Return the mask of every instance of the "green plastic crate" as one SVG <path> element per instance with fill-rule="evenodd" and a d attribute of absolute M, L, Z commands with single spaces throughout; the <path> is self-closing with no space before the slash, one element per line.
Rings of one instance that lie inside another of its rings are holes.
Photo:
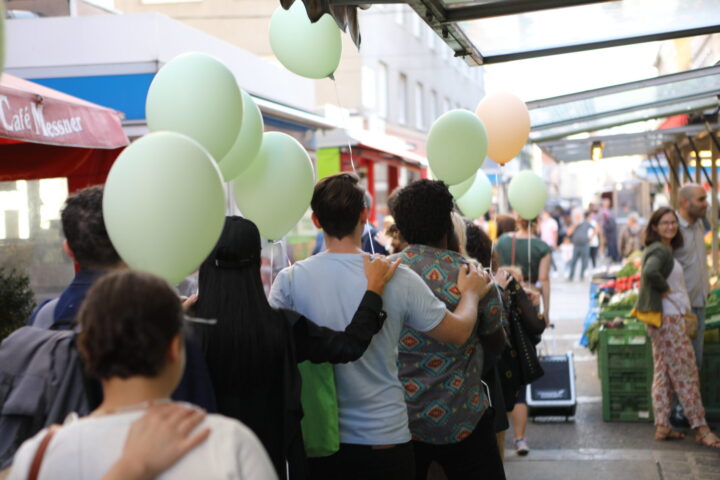
<path fill-rule="evenodd" d="M 609 422 L 615 421 L 624 422 L 653 422 L 652 403 L 649 388 L 645 392 L 641 393 L 613 394 L 607 395 L 603 394 L 603 420 Z"/>
<path fill-rule="evenodd" d="M 653 420 L 651 398 L 651 388 L 653 375 L 652 350 L 644 325 L 640 323 L 628 323 L 623 329 L 600 329 L 600 345 L 598 355 L 598 363 L 601 381 L 603 408 L 603 420 L 610 422 L 614 421 L 625 422 L 649 422 Z"/>

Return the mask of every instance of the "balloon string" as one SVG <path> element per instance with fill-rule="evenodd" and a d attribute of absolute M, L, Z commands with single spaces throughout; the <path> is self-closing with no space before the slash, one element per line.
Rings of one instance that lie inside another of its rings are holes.
<path fill-rule="evenodd" d="M 359 177 L 354 160 L 348 125 L 345 125 L 341 127 L 346 131 L 348 148 L 350 157 L 350 161 L 353 172 Z M 368 215 L 366 219 L 364 230 L 368 233 L 371 252 L 374 256 L 375 252 L 373 237 Z M 336 95 L 336 98 L 338 106 L 342 111 L 344 111 L 340 98 L 337 82 L 333 74 L 329 77 L 333 83 Z M 366 207 L 370 210 L 370 204 Z"/>
<path fill-rule="evenodd" d="M 528 278 L 531 283 L 532 280 L 532 274 L 531 251 L 531 240 L 533 236 L 532 229 L 532 221 L 529 221 L 528 224 L 528 241 L 527 239 L 528 245 Z"/>

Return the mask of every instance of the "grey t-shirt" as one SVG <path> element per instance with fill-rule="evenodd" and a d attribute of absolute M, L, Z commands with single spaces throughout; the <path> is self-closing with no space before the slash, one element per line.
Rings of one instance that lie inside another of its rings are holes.
<path fill-rule="evenodd" d="M 683 237 L 683 247 L 678 249 L 674 250 L 674 256 L 679 261 L 682 266 L 685 278 L 685 282 L 690 302 L 693 307 L 704 307 L 706 303 L 707 297 L 709 290 L 709 282 L 707 268 L 706 252 L 704 240 L 704 228 L 702 220 L 696 220 L 693 224 L 689 224 L 678 212 L 679 223 L 679 227 Z"/>
<path fill-rule="evenodd" d="M 574 246 L 584 246 L 589 244 L 590 230 L 594 228 L 589 222 L 583 221 L 574 231 L 571 237 L 571 240 Z"/>
<path fill-rule="evenodd" d="M 402 264 L 385 287 L 383 295 L 383 307 L 388 315 L 383 328 L 376 334 L 366 352 L 356 361 L 334 366 L 339 412 L 340 436 L 342 443 L 369 445 L 386 445 L 404 443 L 410 440 L 407 409 L 404 396 L 404 389 L 398 377 L 398 344 L 402 328 L 406 324 L 421 332 L 430 331 L 442 321 L 446 313 L 446 307 L 415 272 Z M 323 252 L 284 269 L 273 283 L 269 300 L 272 307 L 292 309 L 321 325 L 338 331 L 344 330 L 351 320 L 367 287 L 362 254 L 340 254 Z"/>

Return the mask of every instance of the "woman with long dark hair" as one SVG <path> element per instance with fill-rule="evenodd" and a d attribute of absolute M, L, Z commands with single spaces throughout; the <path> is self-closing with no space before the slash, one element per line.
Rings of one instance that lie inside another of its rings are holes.
<path fill-rule="evenodd" d="M 267 301 L 260 276 L 261 246 L 259 231 L 254 223 L 241 217 L 226 217 L 225 227 L 217 244 L 199 270 L 199 296 L 194 313 L 199 317 L 218 320 L 216 324 L 199 326 L 198 333 L 206 356 L 208 369 L 214 386 L 219 412 L 242 421 L 256 433 L 267 450 L 280 478 L 286 478 L 286 461 L 291 478 L 303 478 L 305 474 L 305 455 L 300 426 L 302 411 L 300 400 L 300 375 L 296 364 L 303 361 L 342 363 L 357 360 L 364 352 L 373 337 L 382 327 L 384 319 L 381 294 L 385 284 L 392 276 L 398 263 L 391 264 L 385 259 L 366 260 L 365 270 L 368 277 L 368 289 L 353 319 L 343 333 L 318 326 L 308 319 L 290 311 L 273 309 Z"/>
<path fill-rule="evenodd" d="M 652 387 L 652 400 L 656 429 L 655 440 L 683 439 L 684 434 L 673 430 L 669 424 L 672 396 L 675 392 L 695 435 L 696 443 L 713 448 L 720 448 L 720 440 L 708 427 L 700 394 L 699 379 L 693 346 L 686 332 L 686 315 L 692 311 L 685 284 L 682 266 L 673 256 L 673 251 L 683 246 L 683 239 L 676 211 L 663 206 L 652 214 L 645 229 L 643 242 L 645 246 L 642 262 L 640 290 L 632 314 L 649 325 L 647 329 L 652 344 L 654 376 Z"/>

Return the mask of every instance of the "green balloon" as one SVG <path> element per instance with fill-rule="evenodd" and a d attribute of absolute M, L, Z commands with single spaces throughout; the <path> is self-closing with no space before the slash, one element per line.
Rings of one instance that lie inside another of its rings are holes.
<path fill-rule="evenodd" d="M 163 66 L 154 78 L 149 88 L 146 101 L 146 118 L 150 131 L 171 131 L 189 136 L 205 147 L 215 160 L 221 159 L 229 152 L 239 133 L 243 116 L 243 99 L 235 78 L 231 71 L 221 62 L 213 57 L 202 53 L 192 52 L 179 55 Z"/>
<path fill-rule="evenodd" d="M 309 207 L 314 185 L 314 172 L 309 156 L 301 144 L 291 136 L 278 132 L 269 132 L 264 134 L 262 144 L 259 153 L 248 169 L 239 177 L 233 181 L 233 190 L 236 203 L 242 214 L 256 224 L 262 236 L 274 240 L 280 239 L 296 225 Z"/>
<path fill-rule="evenodd" d="M 302 1 L 298 0 L 288 10 L 278 7 L 271 17 L 269 34 L 271 49 L 280 62 L 290 71 L 304 77 L 318 79 L 330 76 L 338 67 L 340 60 L 342 48 L 342 43 L 340 31 L 334 19 L 328 14 L 323 15 L 317 22 L 311 24 Z"/>
<path fill-rule="evenodd" d="M 480 168 L 486 156 L 488 142 L 486 130 L 482 121 L 473 113 L 466 110 L 456 109 L 448 112 L 439 117 L 431 127 L 427 140 L 427 157 L 431 168 L 438 178 L 450 185 L 455 185 L 464 181 Z"/>
<path fill-rule="evenodd" d="M 513 177 L 509 184 L 508 193 L 508 199 L 513 209 L 523 218 L 530 221 L 535 219 L 544 208 L 547 200 L 547 188 L 545 183 L 541 177 L 531 171 L 522 171 Z"/>
<path fill-rule="evenodd" d="M 118 157 L 109 173 L 104 190 L 103 203 L 104 220 L 110 239 L 123 260 L 132 268 L 150 272 L 164 278 L 171 284 L 176 284 L 199 267 L 217 242 L 223 227 L 225 214 L 225 195 L 219 169 L 206 150 L 199 143 L 188 137 L 174 132 L 159 132 L 149 134 L 131 144 Z"/>
<path fill-rule="evenodd" d="M 230 181 L 239 176 L 242 172 L 248 168 L 256 156 L 262 143 L 264 127 L 263 119 L 260 110 L 247 92 L 242 91 L 243 103 L 243 115 L 241 127 L 238 135 L 231 149 L 219 163 L 220 170 L 225 181 Z"/>
<path fill-rule="evenodd" d="M 460 198 L 456 202 L 458 206 L 465 216 L 471 219 L 477 219 L 486 213 L 490 208 L 492 201 L 492 185 L 486 174 L 482 170 L 478 170 L 472 185 L 466 193 Z"/>
<path fill-rule="evenodd" d="M 474 174 L 464 181 L 458 184 L 449 186 L 449 190 L 453 197 L 456 200 L 463 196 L 471 187 L 475 181 L 476 175 Z"/>

